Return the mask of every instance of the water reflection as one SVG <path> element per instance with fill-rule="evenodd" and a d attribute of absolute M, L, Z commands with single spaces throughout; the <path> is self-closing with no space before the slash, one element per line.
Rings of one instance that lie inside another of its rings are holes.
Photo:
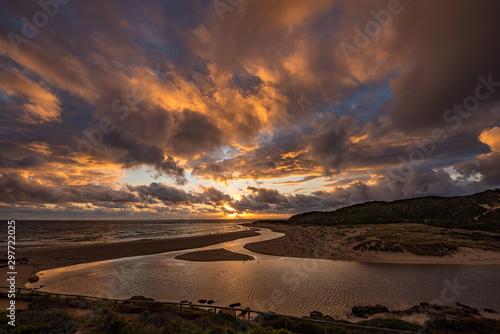
<path fill-rule="evenodd" d="M 302 316 L 315 309 L 340 318 L 356 304 L 385 304 L 391 309 L 405 308 L 419 303 L 438 299 L 446 286 L 445 280 L 453 281 L 455 277 L 467 288 L 456 297 L 456 301 L 480 308 L 500 309 L 497 278 L 500 274 L 500 266 L 416 265 L 358 263 L 354 262 L 280 257 L 254 253 L 242 247 L 247 243 L 272 239 L 284 235 L 261 228 L 261 235 L 196 249 L 196 251 L 221 248 L 255 257 L 256 261 L 236 262 L 192 262 L 174 259 L 175 256 L 193 251 L 185 250 L 153 255 L 133 257 L 78 265 L 44 271 L 39 282 L 30 286 L 41 286 L 44 291 L 80 294 L 113 298 L 128 298 L 134 295 L 144 295 L 158 300 L 171 301 L 207 299 L 215 299 L 215 304 L 226 306 L 239 301 L 244 307 Z"/>

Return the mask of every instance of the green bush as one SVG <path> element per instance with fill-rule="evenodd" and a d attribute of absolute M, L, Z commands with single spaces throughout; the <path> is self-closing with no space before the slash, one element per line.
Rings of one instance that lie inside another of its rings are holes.
<path fill-rule="evenodd" d="M 126 322 L 122 319 L 117 319 L 113 321 L 112 321 L 109 327 L 109 333 L 112 334 L 124 334 L 128 333 L 128 327 Z"/>
<path fill-rule="evenodd" d="M 233 329 L 229 328 L 217 327 L 209 331 L 209 334 L 236 334 L 236 333 Z"/>
<path fill-rule="evenodd" d="M 395 329 L 401 330 L 412 331 L 416 332 L 429 333 L 428 329 L 422 326 L 417 323 L 412 323 L 398 319 L 370 319 L 372 320 L 362 321 L 358 323 L 361 325 L 375 327 Z"/>

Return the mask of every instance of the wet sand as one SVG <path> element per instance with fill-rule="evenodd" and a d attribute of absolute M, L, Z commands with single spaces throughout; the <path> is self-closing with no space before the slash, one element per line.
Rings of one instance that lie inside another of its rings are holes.
<path fill-rule="evenodd" d="M 142 240 L 118 243 L 64 247 L 18 249 L 16 256 L 17 261 L 16 266 L 16 287 L 22 287 L 27 283 L 29 278 L 34 276 L 39 271 L 72 265 L 134 256 L 147 255 L 187 249 L 198 248 L 247 237 L 255 236 L 259 234 L 252 229 L 245 231 L 183 238 L 167 239 Z M 2 279 L 5 283 L 6 275 L 6 270 L 2 270 Z M 21 264 L 19 259 L 27 259 L 29 264 Z"/>
<path fill-rule="evenodd" d="M 244 254 L 236 253 L 222 248 L 220 249 L 208 250 L 188 253 L 176 256 L 175 259 L 190 261 L 199 262 L 229 261 L 247 261 L 255 259 L 251 256 Z"/>
<path fill-rule="evenodd" d="M 266 241 L 246 244 L 244 248 L 256 253 L 287 257 L 311 258 L 363 262 L 381 263 L 426 264 L 500 265 L 500 252 L 488 251 L 463 247 L 457 252 L 450 256 L 421 256 L 406 252 L 402 253 L 357 250 L 353 249 L 354 242 L 352 238 L 365 232 L 366 228 L 362 227 L 351 228 L 344 230 L 337 230 L 335 234 L 321 226 L 293 226 L 281 224 L 260 224 L 245 224 L 254 228 L 262 227 L 269 228 L 276 232 L 283 232 L 285 236 Z M 244 231 L 184 238 L 157 240 L 143 240 L 130 242 L 53 248 L 31 248 L 23 250 L 18 250 L 17 259 L 28 258 L 29 264 L 16 264 L 17 276 L 17 286 L 22 287 L 39 271 L 73 265 L 126 257 L 145 255 L 203 247 L 247 237 L 259 235 L 254 229 Z M 194 252 L 182 255 L 179 259 L 191 261 L 240 261 L 249 260 L 246 255 L 232 252 L 222 249 L 208 251 Z M 3 271 L 1 279 L 5 282 L 7 271 Z"/>

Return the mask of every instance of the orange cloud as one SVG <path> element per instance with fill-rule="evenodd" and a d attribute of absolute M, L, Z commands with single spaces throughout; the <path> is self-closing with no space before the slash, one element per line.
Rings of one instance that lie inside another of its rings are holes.
<path fill-rule="evenodd" d="M 500 154 L 500 127 L 496 127 L 491 129 L 483 131 L 480 135 L 479 138 L 480 141 L 488 145 L 493 152 L 499 152 Z"/>
<path fill-rule="evenodd" d="M 0 68 L 0 88 L 7 94 L 12 96 L 23 97 L 27 99 L 23 106 L 23 111 L 26 115 L 22 118 L 27 122 L 46 122 L 61 121 L 61 109 L 59 100 L 50 90 L 31 80 L 15 69 L 10 69 Z"/>

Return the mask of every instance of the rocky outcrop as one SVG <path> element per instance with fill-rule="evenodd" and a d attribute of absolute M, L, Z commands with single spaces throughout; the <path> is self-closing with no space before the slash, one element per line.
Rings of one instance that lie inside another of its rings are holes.
<path fill-rule="evenodd" d="M 376 305 L 359 306 L 354 306 L 352 309 L 352 313 L 357 316 L 362 317 L 367 316 L 371 316 L 376 314 L 389 312 L 389 309 L 384 305 L 380 304 L 376 304 Z"/>
<path fill-rule="evenodd" d="M 134 296 L 128 299 L 128 300 L 133 301 L 154 301 L 154 299 L 152 298 L 148 298 L 144 296 L 140 295 L 141 296 Z"/>
<path fill-rule="evenodd" d="M 310 312 L 310 318 L 323 318 L 323 313 L 318 311 L 314 311 Z"/>

